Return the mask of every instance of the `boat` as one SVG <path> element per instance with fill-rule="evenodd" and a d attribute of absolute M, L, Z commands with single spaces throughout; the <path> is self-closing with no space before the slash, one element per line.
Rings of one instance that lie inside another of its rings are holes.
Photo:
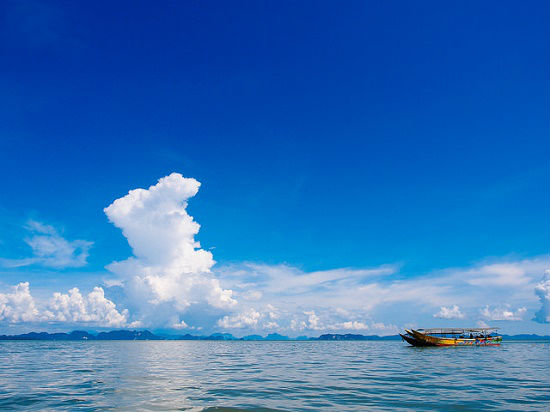
<path fill-rule="evenodd" d="M 413 346 L 425 347 L 428 346 L 500 346 L 503 337 L 497 334 L 498 328 L 494 327 L 488 327 L 486 328 L 446 328 L 416 329 L 406 329 L 404 334 L 400 334 L 403 340 Z"/>

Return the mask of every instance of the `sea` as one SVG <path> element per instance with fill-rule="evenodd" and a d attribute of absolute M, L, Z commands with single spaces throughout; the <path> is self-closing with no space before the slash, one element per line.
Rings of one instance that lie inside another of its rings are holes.
<path fill-rule="evenodd" d="M 289 341 L 283 342 L 203 341 L 0 341 L 0 411 L 203 411 L 208 412 L 267 411 L 473 411 L 550 411 L 550 343 L 536 342 L 505 342 L 499 347 L 468 347 L 414 348 L 400 341 L 337 341 Z"/>

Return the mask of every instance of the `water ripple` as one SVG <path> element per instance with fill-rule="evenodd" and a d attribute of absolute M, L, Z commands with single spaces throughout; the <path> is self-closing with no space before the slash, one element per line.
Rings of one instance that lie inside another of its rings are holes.
<path fill-rule="evenodd" d="M 447 412 L 500 411 L 549 411 L 550 402 L 549 343 L 506 343 L 499 348 L 411 348 L 399 342 L 209 342 L 185 341 L 136 342 L 130 341 L 78 342 L 0 341 L 0 411 L 37 411 L 50 410 L 83 411 L 157 411 L 178 410 L 211 412 L 352 411 L 443 411 Z"/>

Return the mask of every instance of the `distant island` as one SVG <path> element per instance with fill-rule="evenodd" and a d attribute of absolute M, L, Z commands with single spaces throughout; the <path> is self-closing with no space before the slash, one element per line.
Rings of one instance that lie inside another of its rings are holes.
<path fill-rule="evenodd" d="M 132 330 L 116 330 L 107 332 L 100 332 L 96 334 L 84 331 L 73 331 L 69 333 L 59 333 L 33 332 L 16 335 L 0 335 L 0 340 L 35 340 L 58 341 L 85 341 L 89 340 L 93 341 L 116 340 L 184 340 L 207 341 L 391 341 L 402 340 L 399 335 L 382 336 L 374 335 L 348 334 L 324 334 L 317 337 L 313 337 L 301 336 L 293 338 L 275 333 L 269 334 L 264 337 L 260 335 L 250 335 L 239 338 L 229 333 L 216 333 L 206 336 L 200 336 L 188 334 L 180 335 L 155 334 L 147 330 L 140 331 Z M 550 336 L 546 335 L 542 336 L 534 334 L 521 334 L 517 335 L 502 335 L 505 341 L 550 341 Z"/>

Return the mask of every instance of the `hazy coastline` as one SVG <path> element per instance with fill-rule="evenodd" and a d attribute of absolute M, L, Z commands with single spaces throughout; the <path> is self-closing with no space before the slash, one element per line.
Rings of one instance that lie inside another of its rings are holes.
<path fill-rule="evenodd" d="M 67 333 L 61 332 L 57 333 L 39 332 L 31 332 L 22 334 L 10 335 L 0 335 L 0 341 L 23 341 L 34 340 L 57 341 L 73 341 L 92 340 L 96 341 L 107 340 L 178 340 L 201 341 L 398 341 L 403 339 L 398 335 L 389 335 L 385 336 L 353 334 L 325 334 L 315 337 L 304 336 L 292 337 L 287 336 L 276 333 L 267 334 L 266 336 L 256 335 L 249 335 L 237 337 L 229 333 L 215 333 L 208 335 L 193 335 L 189 334 L 175 335 L 160 333 L 153 333 L 147 330 L 140 331 L 134 330 L 114 330 L 112 331 L 96 333 L 84 331 L 74 331 Z M 511 335 L 504 334 L 502 338 L 506 341 L 539 341 L 546 342 L 550 341 L 550 335 L 523 334 Z"/>

